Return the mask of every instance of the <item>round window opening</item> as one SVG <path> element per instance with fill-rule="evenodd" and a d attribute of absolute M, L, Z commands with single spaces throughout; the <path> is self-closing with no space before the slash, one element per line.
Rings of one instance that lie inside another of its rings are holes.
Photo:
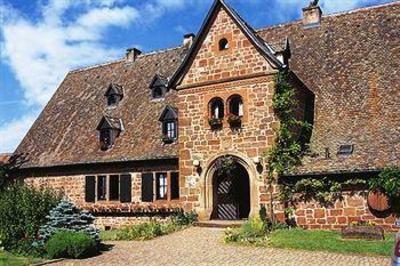
<path fill-rule="evenodd" d="M 219 50 L 221 51 L 229 49 L 229 43 L 227 39 L 226 38 L 222 38 L 219 42 Z"/>

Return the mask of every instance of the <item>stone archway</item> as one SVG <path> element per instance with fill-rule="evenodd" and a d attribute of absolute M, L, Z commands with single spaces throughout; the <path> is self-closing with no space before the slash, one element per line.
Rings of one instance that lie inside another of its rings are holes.
<path fill-rule="evenodd" d="M 214 210 L 216 201 L 215 196 L 215 187 L 216 163 L 217 159 L 223 156 L 231 156 L 234 160 L 247 175 L 245 178 L 248 178 L 249 192 L 248 200 L 249 210 L 248 216 L 253 217 L 257 215 L 259 210 L 259 195 L 258 190 L 259 186 L 262 181 L 257 172 L 255 164 L 253 163 L 251 159 L 240 153 L 233 152 L 235 153 L 229 153 L 219 154 L 210 159 L 206 165 L 205 169 L 202 174 L 200 183 L 201 187 L 201 193 L 200 210 L 198 211 L 200 220 L 209 220 L 215 218 L 214 214 L 215 214 Z"/>

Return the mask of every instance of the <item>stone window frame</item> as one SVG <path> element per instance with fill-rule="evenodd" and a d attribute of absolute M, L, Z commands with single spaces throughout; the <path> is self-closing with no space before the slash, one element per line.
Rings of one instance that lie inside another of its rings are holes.
<path fill-rule="evenodd" d="M 213 48 L 212 50 L 213 50 L 216 55 L 224 55 L 232 53 L 236 45 L 235 44 L 233 41 L 233 33 L 231 32 L 229 33 L 221 34 L 215 37 Z M 226 49 L 221 50 L 220 47 L 220 41 L 224 39 L 226 39 L 228 44 L 229 44 L 229 47 Z"/>
<path fill-rule="evenodd" d="M 179 198 L 172 198 L 172 181 L 171 183 L 172 177 L 172 173 L 174 173 L 178 174 L 178 188 L 180 188 L 180 179 L 179 170 L 169 170 L 165 171 L 145 171 L 140 174 L 152 174 L 153 176 L 153 199 L 152 203 L 161 203 L 179 202 L 180 200 L 180 190 L 179 193 Z M 157 195 L 158 193 L 157 186 L 157 182 L 156 177 L 157 179 L 157 174 L 161 174 L 159 173 L 166 173 L 167 175 L 167 181 L 166 185 L 167 189 L 166 194 L 166 198 L 164 199 L 158 199 Z"/>

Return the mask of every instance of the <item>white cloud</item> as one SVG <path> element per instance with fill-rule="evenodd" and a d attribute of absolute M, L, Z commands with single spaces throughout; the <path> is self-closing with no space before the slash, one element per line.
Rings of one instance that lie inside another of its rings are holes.
<path fill-rule="evenodd" d="M 126 0 L 50 0 L 39 8 L 40 15 L 36 18 L 29 18 L 0 0 L 0 6 L 1 60 L 8 64 L 16 79 L 20 84 L 24 94 L 24 102 L 30 110 L 40 110 L 50 98 L 68 71 L 75 68 L 108 61 L 120 57 L 123 53 L 123 49 L 119 47 L 108 47 L 103 44 L 105 32 L 111 27 L 128 27 L 144 18 L 148 21 L 153 21 L 165 13 L 168 8 L 179 9 L 196 0 L 154 0 L 139 4 L 136 8 L 130 5 L 134 1 Z M 19 119 L 0 124 L 0 151 L 12 151 L 28 130 L 39 112 L 28 114 Z"/>
<path fill-rule="evenodd" d="M 25 135 L 28 130 L 35 120 L 36 118 L 36 113 L 34 114 L 30 114 L 23 117 L 19 119 L 10 121 L 0 128 L 0 146 L 1 152 L 13 152 L 14 150 Z"/>

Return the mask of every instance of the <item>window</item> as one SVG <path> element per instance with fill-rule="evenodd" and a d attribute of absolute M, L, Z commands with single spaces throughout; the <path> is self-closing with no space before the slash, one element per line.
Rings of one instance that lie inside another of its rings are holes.
<path fill-rule="evenodd" d="M 164 124 L 164 131 L 163 133 L 165 137 L 172 139 L 176 139 L 177 135 L 176 121 L 165 121 Z"/>
<path fill-rule="evenodd" d="M 112 133 L 110 129 L 104 129 L 100 131 L 100 140 L 101 150 L 107 150 L 112 147 L 113 142 L 111 138 Z"/>
<path fill-rule="evenodd" d="M 160 99 L 164 97 L 167 92 L 168 79 L 157 74 L 156 74 L 153 79 L 150 85 L 151 93 L 153 95 L 151 95 L 153 99 Z"/>
<path fill-rule="evenodd" d="M 100 201 L 106 200 L 107 189 L 106 178 L 108 177 L 104 176 L 98 176 L 97 181 L 97 200 Z"/>
<path fill-rule="evenodd" d="M 242 97 L 238 95 L 234 95 L 228 100 L 229 106 L 229 111 L 231 115 L 240 116 L 240 117 L 243 116 L 243 104 Z"/>
<path fill-rule="evenodd" d="M 110 176 L 109 185 L 109 200 L 119 200 L 119 175 L 112 175 Z"/>
<path fill-rule="evenodd" d="M 113 106 L 117 105 L 119 101 L 119 97 L 116 95 L 110 95 L 109 97 L 108 95 L 107 101 L 107 105 L 109 106 Z"/>
<path fill-rule="evenodd" d="M 224 115 L 224 104 L 221 98 L 215 98 L 210 101 L 209 106 L 210 118 L 213 119 L 223 119 Z"/>
<path fill-rule="evenodd" d="M 121 119 L 114 118 L 106 116 L 104 116 L 97 127 L 97 129 L 100 133 L 99 134 L 99 138 L 101 150 L 105 151 L 111 148 L 114 144 L 115 140 L 120 134 L 124 129 L 124 127 Z"/>
<path fill-rule="evenodd" d="M 142 193 L 142 202 L 152 202 L 156 200 L 179 200 L 179 172 L 166 171 L 168 172 L 160 172 L 142 173 L 142 183 L 141 187 Z"/>
<path fill-rule="evenodd" d="M 152 98 L 155 99 L 159 99 L 164 97 L 164 91 L 162 87 L 156 87 L 154 88 L 153 89 L 152 94 Z"/>
<path fill-rule="evenodd" d="M 229 49 L 229 43 L 227 39 L 226 38 L 222 38 L 219 42 L 219 51 L 221 51 Z"/>
<path fill-rule="evenodd" d="M 122 100 L 123 96 L 123 88 L 119 85 L 112 83 L 111 83 L 107 89 L 105 95 L 107 98 L 107 105 L 110 107 L 118 105 L 121 100 Z"/>
<path fill-rule="evenodd" d="M 120 175 L 117 174 L 113 175 L 106 175 L 90 176 L 86 176 L 85 181 L 85 201 L 95 203 L 97 198 L 97 201 L 103 201 L 107 200 L 114 201 L 119 201 L 122 203 L 127 202 L 131 202 L 131 196 L 132 182 L 131 175 L 127 174 L 122 174 Z"/>
<path fill-rule="evenodd" d="M 177 116 L 178 111 L 177 109 L 173 107 L 168 105 L 163 111 L 161 115 L 160 116 L 159 120 L 162 124 L 162 139 L 164 143 L 173 143 L 177 138 L 177 124 L 178 114 Z"/>
<path fill-rule="evenodd" d="M 167 199 L 167 174 L 165 173 L 157 173 L 156 176 L 156 182 L 157 198 L 158 200 L 163 199 Z"/>

